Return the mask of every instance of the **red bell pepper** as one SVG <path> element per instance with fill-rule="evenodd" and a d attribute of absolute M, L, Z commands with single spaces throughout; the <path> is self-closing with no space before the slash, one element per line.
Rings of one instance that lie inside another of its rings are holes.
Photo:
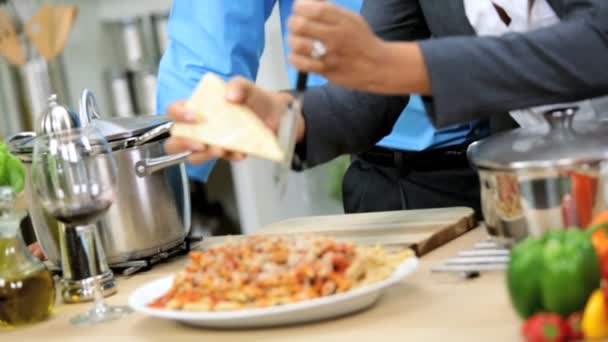
<path fill-rule="evenodd" d="M 524 324 L 522 328 L 522 334 L 527 342 L 562 342 L 567 340 L 568 336 L 568 328 L 565 322 L 560 315 L 551 313 L 538 313 L 528 319 Z"/>
<path fill-rule="evenodd" d="M 566 325 L 567 323 L 568 339 L 571 341 L 577 341 L 583 339 L 583 334 L 581 326 L 581 322 L 582 316 L 580 312 L 572 314 L 567 318 Z"/>

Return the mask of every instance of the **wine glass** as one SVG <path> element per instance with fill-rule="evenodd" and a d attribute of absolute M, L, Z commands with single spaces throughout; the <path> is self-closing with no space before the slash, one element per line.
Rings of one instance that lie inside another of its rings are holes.
<path fill-rule="evenodd" d="M 77 227 L 90 226 L 91 230 L 96 228 L 93 225 L 110 207 L 114 201 L 117 169 L 110 148 L 105 138 L 96 128 L 89 126 L 83 128 L 73 129 L 50 133 L 36 138 L 33 157 L 32 170 L 33 183 L 43 208 L 47 213 L 65 225 L 66 232 L 75 232 Z M 114 307 L 105 304 L 100 282 L 100 276 L 93 273 L 92 281 L 95 306 L 89 311 L 73 318 L 71 322 L 76 325 L 94 324 L 117 319 L 132 311 L 127 307 Z"/>

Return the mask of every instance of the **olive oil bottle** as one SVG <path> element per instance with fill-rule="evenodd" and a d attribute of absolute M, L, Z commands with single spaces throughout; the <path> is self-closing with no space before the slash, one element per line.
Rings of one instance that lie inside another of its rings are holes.
<path fill-rule="evenodd" d="M 11 188 L 0 187 L 0 326 L 9 327 L 19 326 L 39 322 L 48 318 L 54 306 L 55 300 L 55 291 L 54 282 L 51 274 L 40 261 L 29 252 L 21 236 L 19 228 L 20 216 L 14 211 L 14 202 L 15 196 Z"/>

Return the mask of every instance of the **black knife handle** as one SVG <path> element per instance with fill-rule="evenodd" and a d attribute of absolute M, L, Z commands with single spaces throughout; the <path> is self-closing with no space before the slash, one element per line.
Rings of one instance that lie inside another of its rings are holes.
<path fill-rule="evenodd" d="M 306 91 L 308 78 L 308 73 L 304 72 L 298 72 L 297 79 L 296 90 L 300 93 Z"/>

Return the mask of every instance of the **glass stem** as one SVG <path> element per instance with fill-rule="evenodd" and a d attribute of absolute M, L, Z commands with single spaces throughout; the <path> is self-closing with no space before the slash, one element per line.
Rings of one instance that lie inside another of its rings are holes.
<path fill-rule="evenodd" d="M 106 311 L 107 307 L 104 300 L 104 296 L 101 287 L 101 280 L 95 280 L 94 285 L 94 295 L 95 311 L 98 313 L 102 313 Z"/>

